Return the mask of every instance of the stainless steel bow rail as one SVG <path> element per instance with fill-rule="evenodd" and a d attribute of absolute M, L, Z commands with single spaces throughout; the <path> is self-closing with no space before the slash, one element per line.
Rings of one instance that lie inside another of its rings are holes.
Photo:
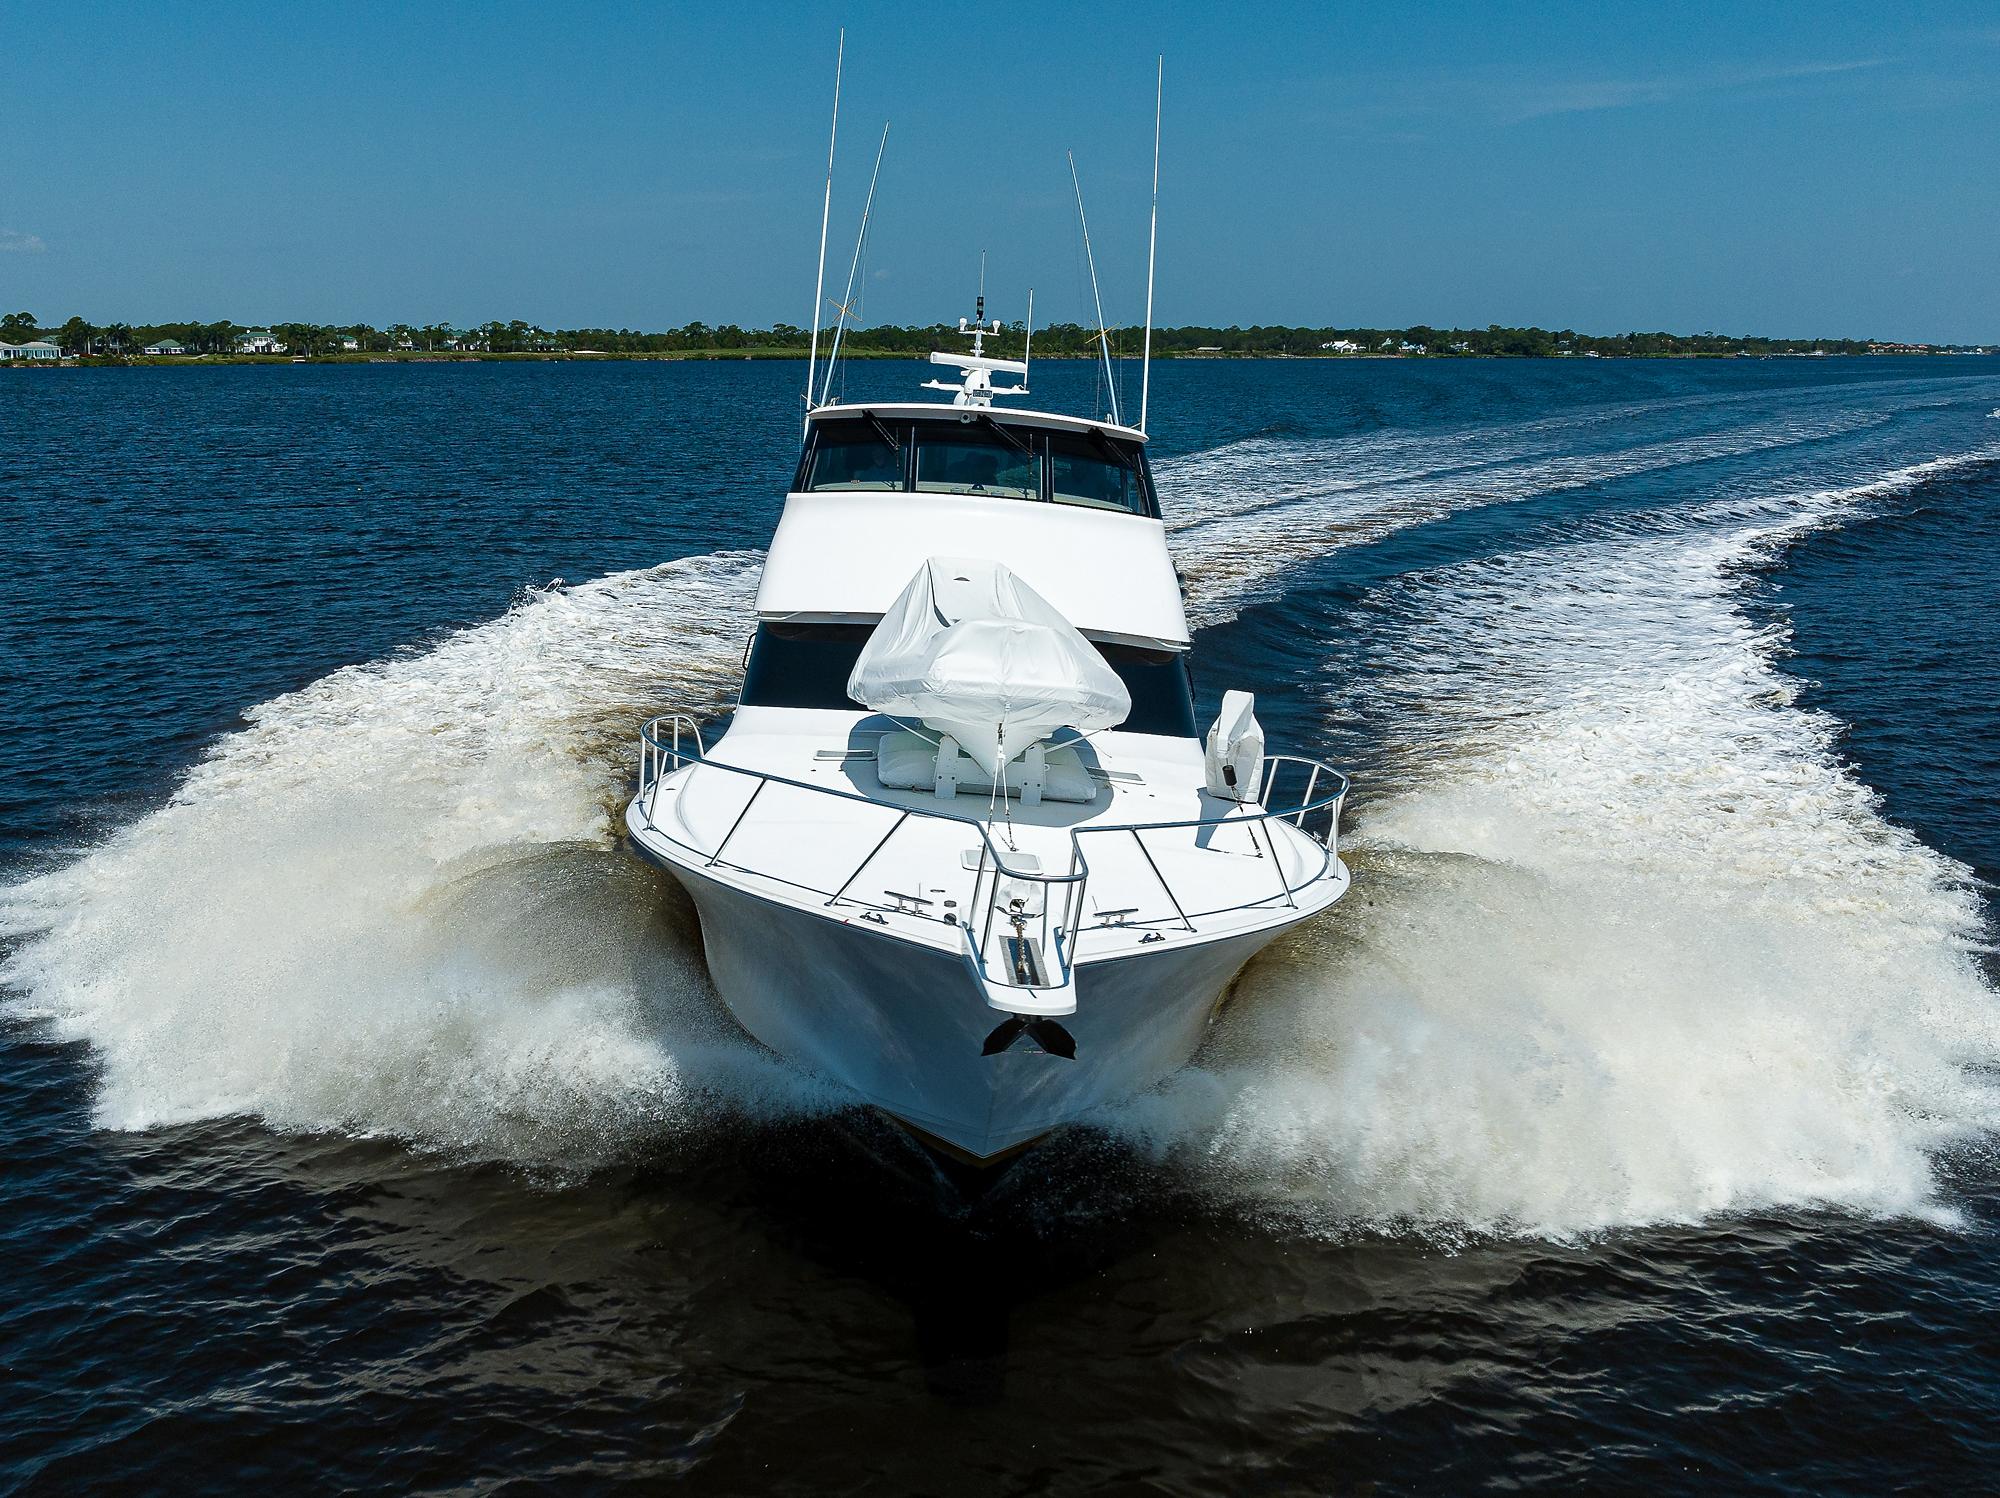
<path fill-rule="evenodd" d="M 1136 824 L 1092 824 L 1071 829 L 1073 842 L 1087 836 L 1130 835 L 1173 908 L 1176 924 L 1188 932 L 1195 931 L 1194 921 L 1260 905 L 1281 897 L 1288 907 L 1297 908 L 1296 893 L 1324 875 L 1336 853 L 1339 816 L 1350 784 L 1344 773 L 1301 756 L 1271 755 L 1261 761 L 1257 802 L 1222 816 Z M 1144 839 L 1147 833 L 1225 828 L 1244 828 L 1258 857 L 1268 857 L 1280 885 L 1276 892 L 1206 910 L 1186 911 Z M 1270 831 L 1272 821 L 1289 821 L 1316 845 L 1321 856 L 1310 874 L 1294 883 L 1287 874 Z M 1284 778 L 1302 778 L 1305 782 L 1295 805 L 1272 807 L 1270 798 L 1280 793 Z M 1329 780 L 1334 788 L 1318 795 L 1321 779 Z M 1134 924 L 1127 920 L 1099 924 Z"/>
<path fill-rule="evenodd" d="M 1289 755 L 1266 756 L 1260 771 L 1258 800 L 1217 816 L 1134 824 L 1091 824 L 1070 829 L 1070 865 L 1059 873 L 1010 865 L 981 820 L 958 813 L 881 801 L 862 794 L 710 759 L 697 721 L 685 713 L 656 716 L 641 729 L 638 801 L 645 830 L 674 845 L 702 868 L 724 866 L 824 897 L 825 906 L 862 906 L 863 918 L 883 922 L 885 910 L 962 928 L 971 960 L 993 985 L 1022 990 L 1065 988 L 1071 980 L 1073 937 L 1085 929 L 1159 926 L 1166 918 L 1138 919 L 1140 907 L 1100 912 L 1092 928 L 1080 925 L 1089 870 L 1083 837 L 1131 837 L 1174 913 L 1170 925 L 1194 933 L 1195 921 L 1276 902 L 1295 908 L 1297 893 L 1325 875 L 1336 853 L 1339 817 L 1350 784 L 1344 774 L 1316 761 Z M 893 817 L 889 826 L 835 889 L 828 890 L 726 860 L 726 851 L 768 785 L 775 785 L 870 807 Z M 962 921 L 955 910 L 934 911 L 922 894 L 881 891 L 893 904 L 849 895 L 857 880 L 912 819 L 960 825 L 979 841 L 973 888 Z M 1252 898 L 1206 910 L 1187 911 L 1146 841 L 1152 833 L 1205 829 L 1243 829 L 1255 858 L 1267 861 L 1278 886 Z M 713 849 L 700 848 L 679 838 L 653 816 L 657 789 L 670 775 L 693 765 L 755 781 L 749 797 Z M 1288 821 L 1317 847 L 1320 859 L 1305 877 L 1293 880 L 1270 832 L 1273 821 Z M 1295 802 L 1273 807 L 1288 781 L 1298 783 Z M 995 922 L 1005 923 L 996 948 Z"/>

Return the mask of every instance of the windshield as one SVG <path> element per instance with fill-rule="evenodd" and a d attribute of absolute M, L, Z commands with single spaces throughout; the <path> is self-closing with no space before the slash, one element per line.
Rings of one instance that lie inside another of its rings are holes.
<path fill-rule="evenodd" d="M 899 433 L 873 422 L 857 421 L 823 425 L 815 442 L 805 488 L 814 491 L 878 491 L 901 490 L 904 486 L 904 462 Z"/>
<path fill-rule="evenodd" d="M 1050 490 L 1054 502 L 1145 514 L 1146 508 L 1138 474 L 1131 458 L 1108 442 L 1062 434 L 1050 434 Z"/>
<path fill-rule="evenodd" d="M 815 422 L 803 455 L 795 488 L 809 492 L 914 492 L 1030 500 L 1158 518 L 1159 513 L 1141 447 L 1096 429 L 1080 432 L 1009 424 L 984 414 L 970 418 L 910 420 L 906 417 L 867 414 Z"/>
<path fill-rule="evenodd" d="M 750 649 L 740 700 L 744 706 L 864 710 L 846 694 L 846 684 L 874 626 L 866 623 L 803 623 L 768 621 L 759 624 Z M 1130 715 L 1118 726 L 1122 731 L 1191 738 L 1197 734 L 1185 652 L 1093 642 L 1127 688 L 1133 706 Z"/>
<path fill-rule="evenodd" d="M 1022 438 L 1017 446 L 996 436 L 954 432 L 920 433 L 916 445 L 915 490 L 930 493 L 957 493 L 1029 499 L 1040 498 L 1040 463 L 1031 443 Z"/>

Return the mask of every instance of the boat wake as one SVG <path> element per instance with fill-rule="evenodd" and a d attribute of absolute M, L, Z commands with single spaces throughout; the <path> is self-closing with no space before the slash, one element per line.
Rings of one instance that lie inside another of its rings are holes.
<path fill-rule="evenodd" d="M 1978 968 L 1983 916 L 1965 871 L 1882 819 L 1874 795 L 1838 764 L 1834 721 L 1797 706 L 1798 683 L 1772 664 L 1784 633 L 1745 614 L 1745 593 L 1786 542 L 1945 472 L 2000 459 L 2000 449 L 1905 470 L 1850 488 L 1631 519 L 1540 548 L 1403 578 L 1375 602 L 1377 644 L 1365 666 L 1327 687 L 1372 724 L 1401 725 L 1396 788 L 1367 807 L 1348 837 L 1357 897 L 1254 965 L 1196 1067 L 1112 1114 L 1112 1130 L 1193 1170 L 1215 1194 L 1324 1233 L 1395 1224 L 1456 1237 L 1468 1231 L 1566 1234 L 1789 1204 L 1894 1214 L 1943 1214 L 1938 1158 L 2000 1127 L 2000 1011 Z"/>
<path fill-rule="evenodd" d="M 1106 1127 L 1241 1208 L 1333 1233 L 1365 1226 L 1563 1233 L 1786 1203 L 1880 1212 L 1940 1212 L 1939 1154 L 1990 1127 L 2000 1106 L 1977 1068 L 2000 1061 L 2000 1028 L 1974 960 L 1981 914 L 1960 870 L 1887 823 L 1774 661 L 1783 635 L 1744 611 L 1759 571 L 1793 535 L 1840 520 L 1925 472 L 1910 470 L 1840 489 L 1716 503 L 1605 522 L 1539 548 L 1402 578 L 1369 600 L 1368 656 L 1326 683 L 1328 707 L 1362 714 L 1389 742 L 1375 794 L 1348 835 L 1361 876 L 1349 901 L 1254 964 L 1197 1067 L 1106 1117 Z M 712 1001 L 687 908 L 614 844 L 612 814 L 629 784 L 635 724 L 665 704 L 729 700 L 759 558 L 735 552 L 546 591 L 426 652 L 344 671 L 257 708 L 190 771 L 169 802 L 66 866 L 0 890 L 13 1007 L 90 1046 L 100 1069 L 97 1121 L 115 1129 L 246 1114 L 281 1129 L 391 1135 L 439 1150 L 586 1166 L 668 1132 L 839 1107 L 842 1099 L 746 1043 Z M 1174 481 L 1204 507 L 1225 484 L 1236 507 L 1175 525 L 1197 617 L 1223 619 L 1294 562 L 1441 515 L 1679 464 L 1867 431 L 1877 415 L 1834 406 L 1565 455 L 1567 422 L 1366 444 L 1379 468 L 1326 479 L 1327 443 L 1262 441 L 1184 459 Z"/>
<path fill-rule="evenodd" d="M 815 1086 L 740 1041 L 711 1002 L 688 915 L 612 844 L 610 811 L 633 759 L 634 727 L 663 694 L 722 704 L 731 690 L 759 557 L 728 553 L 528 595 L 500 620 L 457 634 L 432 651 L 344 670 L 252 710 L 248 727 L 219 741 L 164 805 L 69 866 L 0 891 L 0 930 L 19 938 L 0 976 L 24 995 L 15 1006 L 92 1045 L 100 1066 L 97 1123 L 126 1130 L 242 1113 L 287 1130 L 389 1134 L 439 1148 L 584 1164 L 647 1132 L 723 1105 L 813 1107 Z"/>
<path fill-rule="evenodd" d="M 1164 465 L 1170 531 L 1185 568 L 1189 619 L 1197 628 L 1223 623 L 1275 588 L 1283 574 L 1300 563 L 1469 509 L 1489 507 L 1712 461 L 1803 448 L 1889 424 L 1897 408 L 1871 389 L 1875 400 L 1828 405 L 1823 398 L 1765 419 L 1740 420 L 1732 401 L 1701 401 L 1696 410 L 1713 429 L 1688 431 L 1690 402 L 1631 403 L 1490 430 L 1315 441 L 1250 439 Z"/>

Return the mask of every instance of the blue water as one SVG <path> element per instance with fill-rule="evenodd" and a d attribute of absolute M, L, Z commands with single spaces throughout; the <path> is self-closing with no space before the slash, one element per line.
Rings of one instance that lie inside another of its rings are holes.
<path fill-rule="evenodd" d="M 1167 363 L 1154 378 L 1159 480 L 1194 617 L 1201 705 L 1249 687 L 1275 743 L 1350 767 L 1352 897 L 1254 964 L 1191 1070 L 1035 1150 L 983 1196 L 943 1177 L 892 1129 L 743 1040 L 713 1002 L 687 904 L 611 837 L 639 720 L 670 705 L 727 703 L 758 559 L 795 452 L 798 368 L 760 363 L 70 371 L 0 378 L 0 514 L 15 551 L 0 581 L 0 954 L 7 1086 L 0 1096 L 0 1485 L 25 1491 L 687 1488 L 721 1492 L 1457 1492 L 1538 1484 L 1649 1491 L 1991 1488 L 2000 1370 L 1989 1322 L 2000 1288 L 2000 1037 L 1988 894 L 2000 870 L 2000 360 L 1869 360 Z M 1035 385 L 1058 410 L 1090 405 L 1094 370 L 1049 362 Z M 850 394 L 906 394 L 916 365 L 854 364 Z"/>

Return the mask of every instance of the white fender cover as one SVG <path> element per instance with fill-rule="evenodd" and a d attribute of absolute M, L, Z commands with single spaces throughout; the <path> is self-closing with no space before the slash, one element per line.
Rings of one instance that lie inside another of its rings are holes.
<path fill-rule="evenodd" d="M 879 622 L 859 656 L 848 683 L 848 695 L 878 712 L 918 720 L 935 732 L 951 735 L 989 777 L 999 778 L 1003 764 L 1062 726 L 1089 732 L 1121 723 L 1132 711 L 1127 688 L 1098 651 L 1059 612 L 1005 566 L 985 559 L 934 557 L 925 562 Z"/>

